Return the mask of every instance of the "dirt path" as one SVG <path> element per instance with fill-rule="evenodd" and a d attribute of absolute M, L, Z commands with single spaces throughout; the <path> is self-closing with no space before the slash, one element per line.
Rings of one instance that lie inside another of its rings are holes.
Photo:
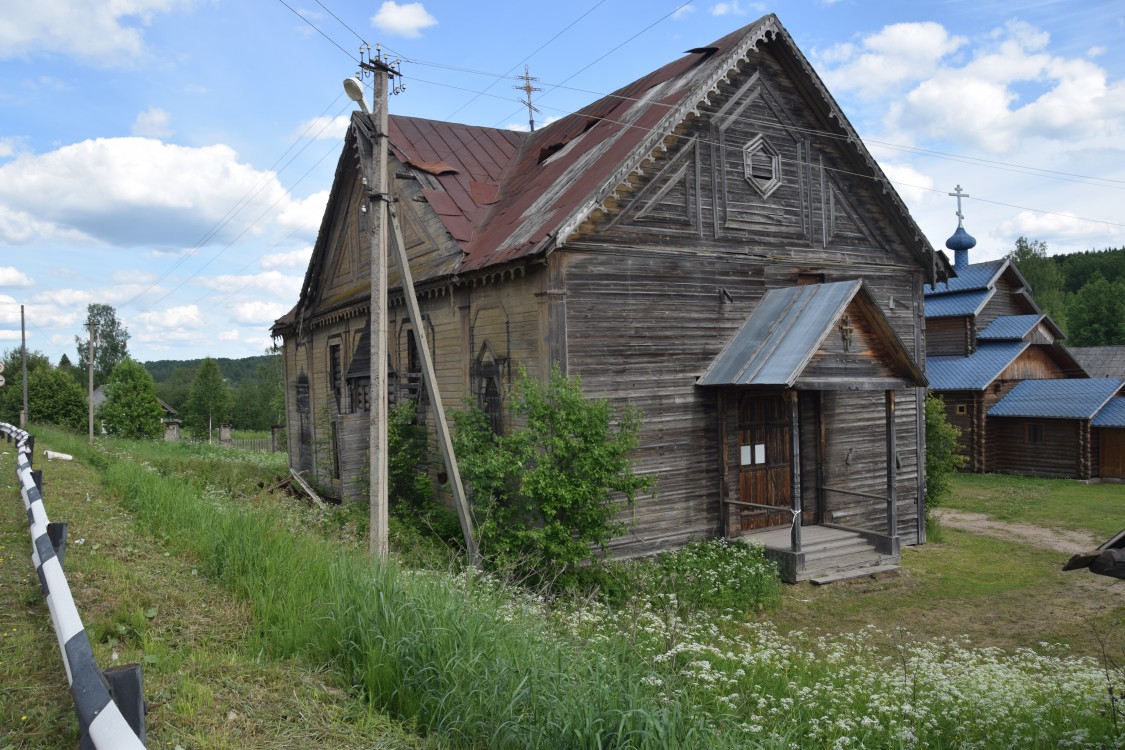
<path fill-rule="evenodd" d="M 1104 541 L 1096 539 L 1086 532 L 1051 529 L 1024 523 L 993 520 L 984 514 L 943 508 L 933 510 L 940 522 L 950 528 L 969 531 L 998 538 L 1017 541 L 1069 554 L 1091 551 Z"/>

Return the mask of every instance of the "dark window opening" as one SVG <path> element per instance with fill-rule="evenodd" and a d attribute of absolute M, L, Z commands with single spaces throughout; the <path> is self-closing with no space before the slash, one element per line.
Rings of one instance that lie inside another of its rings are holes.
<path fill-rule="evenodd" d="M 332 479 L 337 481 L 340 477 L 340 470 L 339 447 L 337 424 L 333 421 L 331 424 L 331 438 L 332 460 Z"/>
<path fill-rule="evenodd" d="M 329 358 L 330 380 L 332 390 L 336 403 L 338 413 L 341 408 L 341 401 L 343 393 L 343 374 L 341 348 L 340 344 L 331 344 L 329 348 Z"/>
<path fill-rule="evenodd" d="M 956 415 L 965 415 L 967 412 L 967 406 L 964 404 L 957 404 L 956 407 Z"/>
<path fill-rule="evenodd" d="M 1042 444 L 1044 441 L 1044 426 L 1040 423 L 1028 423 L 1026 426 L 1026 442 L 1029 444 Z"/>

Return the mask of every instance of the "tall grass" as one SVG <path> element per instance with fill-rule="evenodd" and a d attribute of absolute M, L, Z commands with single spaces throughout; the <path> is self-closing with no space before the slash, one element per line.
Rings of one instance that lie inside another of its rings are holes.
<path fill-rule="evenodd" d="M 473 575 L 411 574 L 391 564 L 377 565 L 316 538 L 287 530 L 280 516 L 261 509 L 249 512 L 196 482 L 162 476 L 155 468 L 112 459 L 77 442 L 66 449 L 100 462 L 106 488 L 115 493 L 144 529 L 168 539 L 169 548 L 198 557 L 201 571 L 247 599 L 254 611 L 263 648 L 280 657 L 296 656 L 336 668 L 374 703 L 462 747 L 649 748 L 724 746 L 709 733 L 706 722 L 643 681 L 648 672 L 631 654 L 626 642 L 592 652 L 578 639 L 551 629 L 539 607 L 514 605 L 502 588 Z"/>
<path fill-rule="evenodd" d="M 1069 658 L 1042 643 L 1041 652 L 977 649 L 959 641 L 916 642 L 908 634 L 868 631 L 818 639 L 745 621 L 742 593 L 718 588 L 702 573 L 707 555 L 733 559 L 731 550 L 695 550 L 671 571 L 690 588 L 713 588 L 726 612 L 713 616 L 681 605 L 676 590 L 654 591 L 613 608 L 595 602 L 560 612 L 478 575 L 404 571 L 393 564 L 379 565 L 316 537 L 288 529 L 282 515 L 267 508 L 248 509 L 194 474 L 163 477 L 156 467 L 122 461 L 76 441 L 66 450 L 100 462 L 106 485 L 120 496 L 139 524 L 200 561 L 203 571 L 252 603 L 263 649 L 282 657 L 296 656 L 336 669 L 374 704 L 459 747 L 528 748 L 925 747 L 1121 747 L 1125 738 L 1114 722 L 1114 698 L 1125 689 L 1121 674 L 1101 670 L 1094 660 Z"/>

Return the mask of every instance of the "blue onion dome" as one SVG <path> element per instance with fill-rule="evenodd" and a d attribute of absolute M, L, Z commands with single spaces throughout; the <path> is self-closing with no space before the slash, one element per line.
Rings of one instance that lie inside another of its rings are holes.
<path fill-rule="evenodd" d="M 967 233 L 963 226 L 958 226 L 954 234 L 947 240 L 945 244 L 947 248 L 956 252 L 959 251 L 966 252 L 974 247 L 977 243 L 976 239 Z"/>

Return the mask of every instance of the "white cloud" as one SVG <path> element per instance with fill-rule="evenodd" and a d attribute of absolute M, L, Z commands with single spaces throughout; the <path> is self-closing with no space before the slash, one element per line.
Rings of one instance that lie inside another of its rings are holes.
<path fill-rule="evenodd" d="M 392 0 L 385 0 L 370 21 L 374 27 L 387 32 L 409 38 L 417 38 L 421 36 L 421 30 L 435 25 L 439 22 L 425 9 L 423 4 L 419 2 L 398 4 Z"/>
<path fill-rule="evenodd" d="M 880 161 L 880 165 L 895 189 L 904 200 L 911 202 L 920 202 L 925 199 L 934 188 L 934 181 L 932 177 L 922 173 L 909 164 Z"/>
<path fill-rule="evenodd" d="M 33 282 L 28 276 L 17 268 L 13 267 L 0 267 L 0 287 L 23 286 L 32 286 Z"/>
<path fill-rule="evenodd" d="M 270 254 L 263 256 L 260 261 L 261 267 L 266 270 L 283 269 L 294 269 L 303 271 L 307 269 L 313 250 L 312 245 L 301 249 L 287 252 Z"/>
<path fill-rule="evenodd" d="M 518 132 L 529 132 L 530 130 L 529 123 L 525 122 L 521 123 L 517 122 L 518 123 L 510 123 L 504 127 L 507 129 Z M 563 116 L 557 115 L 551 115 L 541 122 L 536 123 L 536 128 L 542 128 L 564 118 Z"/>
<path fill-rule="evenodd" d="M 204 327 L 204 321 L 201 313 L 197 305 L 191 304 L 161 310 L 142 313 L 133 317 L 133 321 L 141 326 L 142 330 L 140 333 L 147 334 L 188 329 L 197 330 Z"/>
<path fill-rule="evenodd" d="M 968 41 L 963 37 L 953 36 L 940 24 L 934 22 L 900 23 L 887 26 L 878 32 L 863 38 L 858 44 L 847 43 L 839 44 L 814 54 L 817 61 L 838 66 L 825 69 L 824 77 L 829 89 L 835 91 L 854 91 L 862 97 L 872 99 L 880 97 L 896 84 L 923 79 L 932 74 L 942 59 L 953 53 Z"/>
<path fill-rule="evenodd" d="M 321 223 L 330 192 L 325 190 L 314 193 L 304 199 L 288 200 L 277 217 L 277 224 L 280 228 L 288 230 L 296 230 L 305 234 L 315 236 L 315 232 Z"/>
<path fill-rule="evenodd" d="M 1054 242 L 1089 243 L 1106 243 L 1125 235 L 1120 228 L 1112 227 L 1102 224 L 1086 221 L 1069 212 L 1063 212 L 1051 214 L 1022 211 L 1014 217 L 1000 223 L 995 234 L 1007 238 L 1020 237 L 1039 238 L 1050 237 Z"/>
<path fill-rule="evenodd" d="M 674 20 L 681 20 L 695 12 L 696 8 L 692 5 L 683 5 L 674 11 L 671 17 Z"/>
<path fill-rule="evenodd" d="M 721 2 L 714 5 L 708 11 L 714 16 L 739 15 L 746 15 L 748 11 L 743 8 L 737 0 L 730 2 Z"/>
<path fill-rule="evenodd" d="M 261 301 L 252 301 L 234 305 L 233 310 L 233 317 L 237 322 L 245 324 L 271 324 L 287 312 L 293 306 L 289 304 Z"/>
<path fill-rule="evenodd" d="M 249 297 L 253 291 L 263 292 L 277 299 L 294 300 L 298 298 L 303 280 L 303 276 L 289 276 L 276 271 L 266 271 L 252 275 L 224 275 L 200 278 L 195 281 L 200 285 L 218 292 L 224 292 L 230 294 L 239 293 Z"/>
<path fill-rule="evenodd" d="M 221 341 L 236 341 L 240 339 L 240 335 L 238 329 L 232 329 L 232 330 L 220 332 L 217 338 Z"/>
<path fill-rule="evenodd" d="M 320 116 L 301 122 L 294 132 L 293 137 L 307 137 L 315 139 L 343 140 L 351 121 L 350 115 L 341 115 L 336 117 Z"/>
<path fill-rule="evenodd" d="M 7 158 L 14 155 L 21 144 L 21 139 L 13 137 L 0 137 L 0 158 Z"/>
<path fill-rule="evenodd" d="M 6 2 L 0 17 L 0 59 L 25 58 L 44 53 L 59 53 L 71 56 L 84 63 L 105 66 L 121 65 L 140 58 L 145 52 L 143 29 L 156 13 L 166 13 L 185 3 L 180 0 L 116 0 L 108 2 L 85 0 L 42 0 L 37 2 Z"/>
<path fill-rule="evenodd" d="M 21 340 L 21 331 L 17 330 L 12 330 L 0 329 L 0 340 L 12 341 L 12 340 Z"/>
<path fill-rule="evenodd" d="M 148 138 L 162 139 L 171 136 L 173 132 L 170 127 L 170 114 L 166 111 L 157 107 L 152 107 L 138 114 L 135 120 L 131 131 L 133 135 Z"/>
<path fill-rule="evenodd" d="M 301 201 L 289 200 L 275 174 L 240 162 L 235 151 L 224 145 L 190 148 L 145 138 L 129 137 L 88 140 L 40 155 L 24 154 L 0 166 L 0 240 L 20 244 L 51 237 L 86 238 L 113 245 L 163 248 L 190 246 L 220 223 L 232 207 L 249 195 L 249 203 L 213 237 L 215 242 L 227 241 L 245 230 L 249 222 L 268 212 L 251 231 L 258 234 L 275 225 L 314 233 L 327 196 L 320 192 Z M 316 221 L 309 221 L 308 214 L 316 214 Z"/>

